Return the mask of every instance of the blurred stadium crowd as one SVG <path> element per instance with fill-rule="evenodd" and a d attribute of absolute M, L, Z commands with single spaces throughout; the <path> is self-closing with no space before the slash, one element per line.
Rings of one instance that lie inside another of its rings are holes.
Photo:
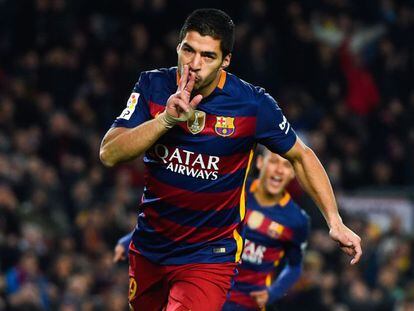
<path fill-rule="evenodd" d="M 236 44 L 230 71 L 248 81 L 265 87 L 277 100 L 298 133 L 316 152 L 325 166 L 336 190 L 341 191 L 389 187 L 408 188 L 414 184 L 414 1 L 382 0 L 330 0 L 278 1 L 252 0 L 235 3 L 222 1 L 112 0 L 0 0 L 0 310 L 127 310 L 127 266 L 112 264 L 112 250 L 118 238 L 134 226 L 142 185 L 142 165 L 139 161 L 110 170 L 103 168 L 98 159 L 99 144 L 102 136 L 122 109 L 140 72 L 144 70 L 175 65 L 178 30 L 187 14 L 196 8 L 209 6 L 223 9 L 233 17 L 237 27 Z M 276 305 L 277 310 L 394 310 L 403 311 L 414 310 L 414 243 L 412 238 L 403 234 L 397 220 L 387 233 L 360 217 L 348 217 L 347 221 L 364 239 L 364 260 L 358 267 L 351 267 L 330 240 L 319 216 L 313 219 L 313 231 L 305 260 L 303 277 L 288 296 Z M 299 191 L 295 191 L 297 200 L 314 214 L 315 209 Z"/>

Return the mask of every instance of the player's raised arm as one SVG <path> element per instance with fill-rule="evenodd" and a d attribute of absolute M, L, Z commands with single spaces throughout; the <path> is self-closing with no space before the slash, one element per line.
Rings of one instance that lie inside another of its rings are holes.
<path fill-rule="evenodd" d="M 132 128 L 121 127 L 111 128 L 106 134 L 102 141 L 100 149 L 100 158 L 103 164 L 110 167 L 122 162 L 130 160 L 137 157 L 143 153 L 149 148 L 165 133 L 177 123 L 188 120 L 192 115 L 194 109 L 202 99 L 202 95 L 197 95 L 191 100 L 190 96 L 194 86 L 195 78 L 194 74 L 190 74 L 188 66 L 184 66 L 177 92 L 170 96 L 166 104 L 166 109 L 154 119 L 147 121 Z"/>
<path fill-rule="evenodd" d="M 302 186 L 312 198 L 319 208 L 324 216 L 326 220 L 330 230 L 329 234 L 339 245 L 343 251 L 353 257 L 350 264 L 354 264 L 359 261 L 362 254 L 361 243 L 360 237 L 347 227 L 343 223 L 339 214 L 331 184 L 325 170 L 317 157 L 312 150 L 308 147 L 298 138 L 293 147 L 287 152 L 283 156 L 292 162 L 298 179 Z"/>

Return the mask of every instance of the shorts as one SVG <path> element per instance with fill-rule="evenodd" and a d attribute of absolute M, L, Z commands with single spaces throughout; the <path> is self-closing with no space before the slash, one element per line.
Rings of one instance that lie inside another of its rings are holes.
<path fill-rule="evenodd" d="M 255 301 L 250 295 L 248 292 L 244 292 L 233 289 L 228 295 L 227 300 L 223 307 L 222 311 L 265 311 L 266 309 L 265 307 L 261 308 L 258 307 L 256 302 Z"/>
<path fill-rule="evenodd" d="M 222 311 L 264 311 L 267 309 L 263 308 L 253 308 L 244 306 L 231 301 L 226 301 L 224 305 L 223 306 Z"/>
<path fill-rule="evenodd" d="M 211 264 L 201 263 L 178 265 L 159 265 L 151 262 L 141 255 L 130 250 L 129 255 L 129 298 L 130 310 L 136 311 L 220 311 L 226 299 L 227 294 L 231 286 L 232 280 L 236 273 L 236 263 L 213 263 Z"/>

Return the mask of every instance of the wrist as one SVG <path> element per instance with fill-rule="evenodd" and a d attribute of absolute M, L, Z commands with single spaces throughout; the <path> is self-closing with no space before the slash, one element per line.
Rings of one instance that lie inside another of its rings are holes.
<path fill-rule="evenodd" d="M 344 224 L 343 223 L 342 219 L 339 214 L 335 214 L 330 217 L 327 217 L 327 224 L 330 230 L 331 229 L 335 229 L 340 227 Z"/>
<path fill-rule="evenodd" d="M 175 126 L 176 122 L 177 123 L 179 122 L 174 118 L 169 115 L 166 111 L 164 111 L 157 116 L 156 119 L 164 128 L 169 129 L 170 129 Z"/>

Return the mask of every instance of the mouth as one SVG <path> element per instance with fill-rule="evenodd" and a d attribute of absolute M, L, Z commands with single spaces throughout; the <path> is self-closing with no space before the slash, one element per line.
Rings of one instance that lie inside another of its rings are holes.
<path fill-rule="evenodd" d="M 283 180 L 281 176 L 280 176 L 274 175 L 276 176 L 271 176 L 269 179 L 271 185 L 275 187 L 276 187 L 280 186 Z"/>
<path fill-rule="evenodd" d="M 196 81 L 200 80 L 200 76 L 197 74 L 198 73 L 190 69 L 189 71 L 189 75 L 190 75 L 194 76 L 195 80 Z"/>

